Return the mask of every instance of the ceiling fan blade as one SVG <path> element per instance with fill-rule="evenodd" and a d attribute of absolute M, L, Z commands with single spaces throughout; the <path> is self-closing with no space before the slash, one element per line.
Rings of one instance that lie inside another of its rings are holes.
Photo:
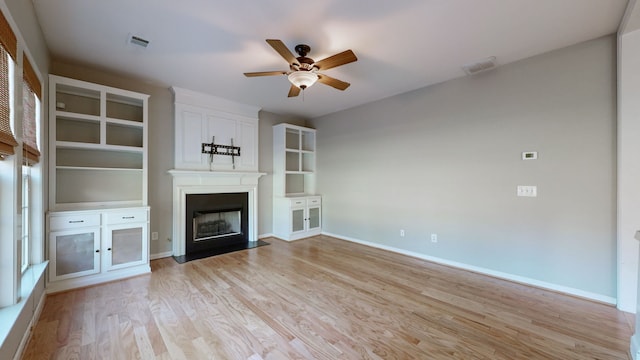
<path fill-rule="evenodd" d="M 298 64 L 297 58 L 290 51 L 282 41 L 277 39 L 267 39 L 266 42 L 277 52 L 287 61 L 289 65 Z"/>
<path fill-rule="evenodd" d="M 298 96 L 301 90 L 297 86 L 293 85 L 291 85 L 288 95 L 288 97 L 294 97 Z"/>
<path fill-rule="evenodd" d="M 286 75 L 287 72 L 283 71 L 267 71 L 263 72 L 252 72 L 244 73 L 245 76 L 248 77 L 269 76 L 280 75 Z"/>
<path fill-rule="evenodd" d="M 352 50 L 347 50 L 342 52 L 319 61 L 314 63 L 314 66 L 321 70 L 325 70 L 346 64 L 356 61 L 358 60 Z"/>
<path fill-rule="evenodd" d="M 326 85 L 328 85 L 339 90 L 343 90 L 347 89 L 350 85 L 349 83 L 333 78 L 323 74 L 318 74 L 318 79 L 317 81 Z"/>

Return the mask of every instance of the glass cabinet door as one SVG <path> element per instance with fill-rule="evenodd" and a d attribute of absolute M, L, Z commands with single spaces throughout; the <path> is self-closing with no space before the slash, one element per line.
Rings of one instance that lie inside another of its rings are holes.
<path fill-rule="evenodd" d="M 107 270 L 111 270 L 141 264 L 147 261 L 148 254 L 146 237 L 147 235 L 147 228 L 146 224 L 132 224 L 110 225 L 107 230 Z"/>
<path fill-rule="evenodd" d="M 100 259 L 99 228 L 89 228 L 70 231 L 51 232 L 50 255 L 52 263 L 50 274 L 50 280 L 57 280 L 95 274 L 100 271 Z"/>
<path fill-rule="evenodd" d="M 304 214 L 305 216 L 305 211 L 302 207 L 301 209 L 292 209 L 291 212 L 291 218 L 292 222 L 291 227 L 291 232 L 295 232 L 304 231 L 305 229 L 305 221 Z"/>
<path fill-rule="evenodd" d="M 309 226 L 308 230 L 312 230 L 315 229 L 320 228 L 321 224 L 321 216 L 320 207 L 310 207 L 308 210 L 308 216 Z"/>

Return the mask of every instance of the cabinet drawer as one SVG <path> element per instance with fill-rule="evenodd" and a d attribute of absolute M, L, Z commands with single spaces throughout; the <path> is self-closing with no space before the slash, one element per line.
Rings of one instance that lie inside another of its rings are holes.
<path fill-rule="evenodd" d="M 109 225 L 114 224 L 120 224 L 140 222 L 147 222 L 147 211 L 142 209 L 137 209 L 135 210 L 122 211 L 105 213 L 106 221 L 105 219 L 105 224 Z"/>
<path fill-rule="evenodd" d="M 309 198 L 308 198 L 306 203 L 308 207 L 309 206 L 316 206 L 321 205 L 321 198 L 319 197 L 311 197 Z"/>
<path fill-rule="evenodd" d="M 304 198 L 294 198 L 290 199 L 290 206 L 293 207 L 304 207 L 306 204 L 306 199 Z"/>
<path fill-rule="evenodd" d="M 100 226 L 100 214 L 68 214 L 70 215 L 52 216 L 50 218 L 50 230 L 52 231 L 63 230 L 86 227 L 96 226 Z"/>

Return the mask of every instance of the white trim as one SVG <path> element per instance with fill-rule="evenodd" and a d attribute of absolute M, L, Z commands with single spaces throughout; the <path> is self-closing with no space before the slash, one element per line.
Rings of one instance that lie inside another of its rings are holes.
<path fill-rule="evenodd" d="M 393 252 L 449 266 L 478 273 L 515 282 L 559 292 L 616 306 L 616 299 L 612 297 L 607 296 L 569 287 L 546 282 L 530 278 L 502 272 L 436 257 L 376 243 L 338 235 L 323 231 L 322 234 L 328 236 L 360 244 Z"/>
<path fill-rule="evenodd" d="M 119 280 L 135 276 L 147 274 L 151 273 L 150 265 L 144 264 L 102 273 L 90 276 L 86 276 L 56 281 L 48 283 L 46 291 L 49 294 L 72 289 L 90 286 L 116 280 Z"/>
<path fill-rule="evenodd" d="M 37 305 L 32 318 L 29 323 L 28 328 L 24 335 L 14 356 L 13 360 L 18 360 L 22 358 L 24 350 L 25 350 L 26 346 L 31 338 L 33 334 L 33 329 L 38 321 L 44 306 L 46 296 L 46 292 L 43 291 Z"/>
<path fill-rule="evenodd" d="M 248 241 L 253 242 L 257 241 L 258 178 L 266 173 L 252 172 L 225 172 L 185 170 L 168 170 L 173 177 L 173 256 L 185 255 L 186 249 L 185 237 L 186 231 L 185 221 L 186 217 L 186 196 L 189 194 L 234 193 L 244 192 L 248 194 Z"/>
<path fill-rule="evenodd" d="M 260 234 L 258 235 L 258 239 L 262 239 L 267 238 L 274 237 L 276 236 L 272 233 L 268 233 L 266 234 Z"/>
<path fill-rule="evenodd" d="M 167 251 L 165 252 L 164 252 L 153 254 L 150 255 L 150 260 L 154 260 L 163 258 L 170 257 L 174 254 L 173 253 L 172 251 Z"/>

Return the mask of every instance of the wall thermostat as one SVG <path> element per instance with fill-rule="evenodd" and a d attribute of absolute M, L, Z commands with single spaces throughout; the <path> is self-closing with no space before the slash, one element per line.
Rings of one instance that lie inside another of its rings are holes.
<path fill-rule="evenodd" d="M 533 160 L 537 159 L 537 152 L 533 151 L 534 152 L 522 152 L 522 160 Z"/>

